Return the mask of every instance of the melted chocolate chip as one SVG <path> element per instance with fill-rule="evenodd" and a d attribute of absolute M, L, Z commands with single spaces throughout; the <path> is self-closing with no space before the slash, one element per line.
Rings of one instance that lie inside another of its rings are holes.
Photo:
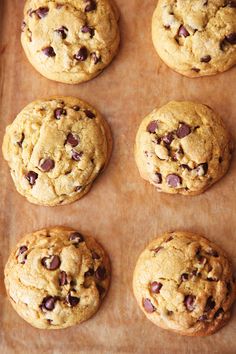
<path fill-rule="evenodd" d="M 70 241 L 74 244 L 78 244 L 85 241 L 83 235 L 78 232 L 75 232 L 71 233 L 69 237 L 69 241 Z"/>
<path fill-rule="evenodd" d="M 51 270 L 55 270 L 59 268 L 61 263 L 59 256 L 55 255 L 55 256 L 44 257 L 41 261 L 42 264 L 46 269 Z"/>
<path fill-rule="evenodd" d="M 56 298 L 52 296 L 48 296 L 44 298 L 41 305 L 39 306 L 43 309 L 41 310 L 52 311 L 53 311 L 55 307 L 55 305 L 57 298 Z"/>
<path fill-rule="evenodd" d="M 173 133 L 169 132 L 171 133 L 169 133 L 162 138 L 163 142 L 167 145 L 170 145 L 171 143 L 174 139 Z"/>
<path fill-rule="evenodd" d="M 80 161 L 83 154 L 83 152 L 79 152 L 72 150 L 72 159 L 76 161 Z"/>
<path fill-rule="evenodd" d="M 167 176 L 166 179 L 168 186 L 175 188 L 179 187 L 181 185 L 182 181 L 181 177 L 175 174 L 171 174 Z"/>
<path fill-rule="evenodd" d="M 185 164 L 183 164 L 179 165 L 183 168 L 188 170 L 189 171 L 193 170 L 189 167 L 189 166 Z"/>
<path fill-rule="evenodd" d="M 224 313 L 224 311 L 222 307 L 221 307 L 215 312 L 214 317 L 214 319 L 218 318 L 220 315 Z"/>
<path fill-rule="evenodd" d="M 151 121 L 148 125 L 147 127 L 147 131 L 150 133 L 155 133 L 155 132 L 158 127 L 157 121 Z"/>
<path fill-rule="evenodd" d="M 62 39 L 66 39 L 68 34 L 68 28 L 64 26 L 62 26 L 58 29 L 54 31 L 57 32 L 60 36 Z"/>
<path fill-rule="evenodd" d="M 207 250 L 207 254 L 208 254 L 214 257 L 219 257 L 219 256 L 218 252 L 212 249 L 208 251 Z"/>
<path fill-rule="evenodd" d="M 101 56 L 96 56 L 98 55 L 94 52 L 92 52 L 91 55 L 91 57 L 95 65 L 100 61 L 101 61 Z"/>
<path fill-rule="evenodd" d="M 210 55 L 206 55 L 202 57 L 201 57 L 200 61 L 204 63 L 207 63 L 211 61 L 211 56 Z"/>
<path fill-rule="evenodd" d="M 186 297 L 185 295 L 184 304 L 186 307 L 188 311 L 192 312 L 194 309 L 194 305 L 196 297 L 191 295 L 187 295 Z"/>
<path fill-rule="evenodd" d="M 165 242 L 167 243 L 171 241 L 172 239 L 173 241 L 173 236 L 170 236 Z"/>
<path fill-rule="evenodd" d="M 29 183 L 32 187 L 35 183 L 38 177 L 38 174 L 37 173 L 33 171 L 29 171 L 25 177 L 29 182 Z"/>
<path fill-rule="evenodd" d="M 182 123 L 177 130 L 176 135 L 177 133 L 177 137 L 181 139 L 185 137 L 191 133 L 191 129 L 190 129 L 189 125 L 188 125 L 184 123 Z"/>
<path fill-rule="evenodd" d="M 49 158 L 45 159 L 42 159 L 40 162 L 40 167 L 44 172 L 48 172 L 54 168 L 55 167 L 55 163 L 54 160 L 53 160 Z"/>
<path fill-rule="evenodd" d="M 92 111 L 88 110 L 84 110 L 84 112 L 89 119 L 91 119 L 95 118 L 95 115 Z"/>
<path fill-rule="evenodd" d="M 93 268 L 89 268 L 88 271 L 87 270 L 84 274 L 85 277 L 93 276 L 94 274 L 94 269 Z"/>
<path fill-rule="evenodd" d="M 35 11 L 35 12 L 39 19 L 41 19 L 45 17 L 45 15 L 46 17 L 49 11 L 49 8 L 47 7 L 41 7 L 36 10 Z"/>
<path fill-rule="evenodd" d="M 85 25 L 81 28 L 81 32 L 84 33 L 88 33 L 90 34 L 90 38 L 92 38 L 94 36 L 95 32 L 94 28 L 91 27 L 87 25 Z"/>
<path fill-rule="evenodd" d="M 96 10 L 97 6 L 95 1 L 93 0 L 86 0 L 85 12 L 90 12 Z"/>
<path fill-rule="evenodd" d="M 98 280 L 101 281 L 105 279 L 106 279 L 107 273 L 105 267 L 99 266 L 95 272 L 95 275 Z"/>
<path fill-rule="evenodd" d="M 71 307 L 75 307 L 80 302 L 80 298 L 72 296 L 71 294 L 68 294 L 66 298 L 66 299 L 68 303 Z"/>
<path fill-rule="evenodd" d="M 64 271 L 61 271 L 59 275 L 59 279 L 58 279 L 60 287 L 61 286 L 63 286 L 68 284 L 67 275 L 68 274 Z"/>
<path fill-rule="evenodd" d="M 181 25 L 178 31 L 178 36 L 182 36 L 186 38 L 187 37 L 190 35 L 186 28 L 182 25 Z"/>
<path fill-rule="evenodd" d="M 181 276 L 181 280 L 184 282 L 188 280 L 188 274 L 187 273 L 183 273 Z"/>
<path fill-rule="evenodd" d="M 156 248 L 151 250 L 152 251 L 156 252 L 154 253 L 156 254 L 162 249 L 164 248 L 161 246 L 160 246 Z"/>
<path fill-rule="evenodd" d="M 236 32 L 234 32 L 229 34 L 225 37 L 225 38 L 227 42 L 233 45 L 236 44 Z"/>
<path fill-rule="evenodd" d="M 53 47 L 49 46 L 50 47 L 43 48 L 42 51 L 47 57 L 55 57 L 56 55 L 55 51 L 54 51 Z"/>
<path fill-rule="evenodd" d="M 66 116 L 67 115 L 67 111 L 65 109 L 61 108 L 56 108 L 54 111 L 54 117 L 58 120 L 60 119 L 62 115 Z"/>
<path fill-rule="evenodd" d="M 66 140 L 66 143 L 71 145 L 72 147 L 76 147 L 79 143 L 79 138 L 74 135 L 71 133 L 69 133 Z"/>
<path fill-rule="evenodd" d="M 161 173 L 157 172 L 156 171 L 155 176 L 153 182 L 157 184 L 161 184 L 162 182 L 162 177 Z"/>
<path fill-rule="evenodd" d="M 155 311 L 155 309 L 150 300 L 148 299 L 143 299 L 143 306 L 146 312 L 151 313 Z"/>
<path fill-rule="evenodd" d="M 18 147 L 22 147 L 22 144 L 25 138 L 25 134 L 23 132 L 22 135 L 21 140 L 16 143 L 20 146 Z"/>
<path fill-rule="evenodd" d="M 160 291 L 163 285 L 162 283 L 154 281 L 155 282 L 153 282 L 150 284 L 151 292 L 156 294 L 160 293 Z"/>
<path fill-rule="evenodd" d="M 205 308 L 205 311 L 208 312 L 213 309 L 214 309 L 214 308 L 216 304 L 212 297 L 209 297 L 207 300 Z"/>
<path fill-rule="evenodd" d="M 236 1 L 234 0 L 228 0 L 226 4 L 226 6 L 233 8 L 236 8 Z"/>
<path fill-rule="evenodd" d="M 74 58 L 79 61 L 85 61 L 88 57 L 88 51 L 86 47 L 84 46 L 80 48 L 78 52 L 74 55 Z"/>

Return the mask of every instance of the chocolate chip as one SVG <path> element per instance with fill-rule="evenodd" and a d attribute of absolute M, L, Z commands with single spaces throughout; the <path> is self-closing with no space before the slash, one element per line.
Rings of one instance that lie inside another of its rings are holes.
<path fill-rule="evenodd" d="M 200 70 L 201 69 L 195 67 L 191 68 L 191 70 L 197 73 L 201 72 L 200 71 Z"/>
<path fill-rule="evenodd" d="M 220 41 L 219 46 L 221 51 L 225 51 L 224 50 L 227 45 L 227 42 L 225 38 L 224 39 Z"/>
<path fill-rule="evenodd" d="M 90 34 L 90 38 L 92 38 L 94 36 L 95 32 L 94 28 L 91 27 L 87 25 L 85 25 L 81 28 L 81 32 L 84 33 L 88 33 Z"/>
<path fill-rule="evenodd" d="M 72 159 L 76 161 L 80 161 L 83 154 L 83 152 L 79 152 L 72 150 Z"/>
<path fill-rule="evenodd" d="M 163 285 L 162 283 L 154 281 L 154 283 L 153 281 L 150 285 L 152 294 L 153 293 L 158 294 L 160 291 Z"/>
<path fill-rule="evenodd" d="M 219 256 L 218 252 L 212 249 L 211 249 L 207 251 L 207 255 L 208 254 L 214 257 L 219 257 Z"/>
<path fill-rule="evenodd" d="M 173 236 L 170 236 L 165 242 L 167 243 L 171 241 L 172 239 L 173 241 Z"/>
<path fill-rule="evenodd" d="M 230 295 L 228 294 L 232 291 L 232 287 L 230 282 L 227 282 L 227 288 L 228 292 L 227 290 L 227 295 Z"/>
<path fill-rule="evenodd" d="M 59 280 L 58 278 L 59 282 L 59 285 L 62 286 L 66 285 L 68 284 L 67 277 L 67 273 L 65 271 L 61 271 L 59 275 Z"/>
<path fill-rule="evenodd" d="M 101 56 L 96 56 L 98 55 L 94 52 L 92 52 L 91 55 L 91 57 L 95 65 L 100 61 L 101 61 Z"/>
<path fill-rule="evenodd" d="M 223 312 L 224 314 L 224 311 L 222 307 L 221 307 L 215 312 L 214 317 L 214 319 L 218 318 Z"/>
<path fill-rule="evenodd" d="M 84 112 L 88 118 L 92 119 L 95 118 L 95 114 L 89 110 L 84 110 Z"/>
<path fill-rule="evenodd" d="M 41 305 L 39 306 L 44 310 L 51 311 L 55 308 L 55 304 L 57 299 L 55 297 L 51 296 L 48 296 L 44 298 Z"/>
<path fill-rule="evenodd" d="M 223 162 L 223 158 L 221 157 L 219 157 L 219 163 L 222 163 Z"/>
<path fill-rule="evenodd" d="M 198 175 L 203 175 L 203 176 L 207 174 L 208 170 L 208 163 L 203 163 L 199 165 L 198 164 L 197 170 L 196 168 Z"/>
<path fill-rule="evenodd" d="M 187 273 L 183 273 L 181 276 L 181 280 L 184 282 L 188 280 L 188 274 Z"/>
<path fill-rule="evenodd" d="M 47 7 L 41 7 L 36 10 L 35 11 L 35 12 L 39 19 L 41 19 L 45 17 L 48 13 L 49 12 L 49 8 Z"/>
<path fill-rule="evenodd" d="M 105 267 L 99 266 L 95 272 L 95 275 L 98 280 L 101 281 L 105 279 L 107 275 Z"/>
<path fill-rule="evenodd" d="M 97 289 L 99 293 L 100 297 L 103 296 L 104 292 L 105 294 L 105 289 L 101 286 L 98 284 L 96 284 Z"/>
<path fill-rule="evenodd" d="M 187 37 L 190 35 L 186 28 L 182 25 L 181 25 L 178 31 L 178 36 L 182 36 Z"/>
<path fill-rule="evenodd" d="M 236 44 L 236 32 L 234 32 L 229 34 L 225 37 L 225 38 L 227 42 L 233 45 Z"/>
<path fill-rule="evenodd" d="M 21 140 L 16 143 L 20 146 L 18 147 L 22 147 L 22 144 L 25 138 L 25 136 L 23 132 L 22 135 Z"/>
<path fill-rule="evenodd" d="M 28 250 L 27 246 L 24 245 L 20 247 L 19 250 L 19 254 L 23 254 L 24 253 Z"/>
<path fill-rule="evenodd" d="M 186 297 L 185 295 L 184 304 L 186 307 L 188 311 L 192 312 L 194 309 L 194 305 L 196 297 L 191 295 L 187 295 Z"/>
<path fill-rule="evenodd" d="M 151 313 L 152 313 L 156 310 L 155 309 L 150 300 L 148 299 L 144 299 L 143 301 L 143 305 L 146 312 Z"/>
<path fill-rule="evenodd" d="M 207 315 L 203 314 L 205 315 L 201 315 L 198 320 L 198 321 L 202 321 L 203 322 L 207 320 Z"/>
<path fill-rule="evenodd" d="M 76 192 L 80 192 L 83 188 L 83 186 L 76 186 L 74 190 Z"/>
<path fill-rule="evenodd" d="M 236 1 L 234 0 L 228 0 L 226 4 L 226 6 L 233 8 L 236 8 Z"/>
<path fill-rule="evenodd" d="M 100 259 L 100 257 L 97 252 L 93 251 L 92 252 L 92 257 L 95 261 L 96 260 Z"/>
<path fill-rule="evenodd" d="M 175 174 L 171 174 L 167 176 L 166 179 L 168 186 L 175 188 L 179 187 L 181 185 L 182 181 L 181 177 Z"/>
<path fill-rule="evenodd" d="M 85 61 L 87 59 L 88 55 L 88 51 L 86 47 L 84 46 L 80 48 L 78 52 L 74 55 L 74 58 L 79 61 Z"/>
<path fill-rule="evenodd" d="M 96 10 L 97 6 L 95 1 L 93 0 L 86 0 L 85 12 L 90 12 Z"/>
<path fill-rule="evenodd" d="M 60 259 L 58 255 L 56 255 L 54 256 L 44 257 L 41 261 L 42 264 L 46 269 L 51 270 L 55 270 L 59 268 L 61 263 Z"/>
<path fill-rule="evenodd" d="M 60 36 L 62 39 L 66 39 L 68 34 L 68 28 L 64 26 L 62 26 L 58 29 L 54 31 L 57 32 Z"/>
<path fill-rule="evenodd" d="M 71 294 L 68 294 L 66 298 L 67 301 L 71 307 L 75 307 L 80 301 L 80 298 L 72 296 Z"/>
<path fill-rule="evenodd" d="M 54 51 L 53 47 L 49 46 L 50 47 L 43 48 L 42 51 L 47 57 L 55 57 L 56 55 L 55 51 Z"/>
<path fill-rule="evenodd" d="M 37 173 L 33 171 L 29 171 L 25 177 L 29 182 L 29 184 L 33 186 L 34 185 L 36 180 L 37 180 L 38 176 L 38 175 Z"/>
<path fill-rule="evenodd" d="M 161 246 L 160 246 L 156 248 L 151 250 L 152 251 L 156 252 L 154 253 L 156 254 L 162 249 L 164 248 Z"/>
<path fill-rule="evenodd" d="M 65 116 L 67 115 L 67 111 L 65 109 L 61 108 L 56 108 L 54 111 L 54 117 L 59 120 L 63 114 Z"/>
<path fill-rule="evenodd" d="M 201 57 L 200 61 L 204 63 L 207 63 L 211 61 L 211 56 L 210 55 L 206 55 L 202 57 Z"/>
<path fill-rule="evenodd" d="M 21 30 L 23 33 L 26 27 L 26 23 L 27 22 L 23 21 L 21 26 Z"/>
<path fill-rule="evenodd" d="M 191 133 L 191 129 L 190 129 L 189 125 L 188 125 L 184 123 L 182 123 L 177 130 L 177 132 L 176 133 L 178 138 L 180 138 L 180 139 L 185 137 Z"/>
<path fill-rule="evenodd" d="M 173 133 L 169 132 L 171 133 L 169 133 L 162 138 L 163 142 L 167 145 L 170 145 L 171 143 L 174 139 Z"/>
<path fill-rule="evenodd" d="M 78 138 L 74 135 L 71 133 L 69 133 L 66 140 L 66 143 L 71 145 L 72 147 L 76 147 L 79 143 L 79 138 Z"/>
<path fill-rule="evenodd" d="M 156 130 L 158 126 L 157 121 L 152 121 L 148 124 L 147 129 L 147 131 L 150 133 L 155 133 Z"/>
<path fill-rule="evenodd" d="M 213 309 L 214 309 L 214 308 L 216 304 L 212 297 L 209 297 L 207 300 L 205 308 L 205 311 L 208 312 Z"/>
<path fill-rule="evenodd" d="M 189 171 L 193 170 L 186 164 L 181 164 L 180 166 L 183 168 L 188 170 Z"/>
<path fill-rule="evenodd" d="M 162 182 L 162 175 L 160 173 L 156 172 L 155 175 L 153 182 L 157 184 L 161 184 Z"/>
<path fill-rule="evenodd" d="M 71 233 L 69 237 L 69 241 L 72 241 L 73 244 L 78 244 L 85 241 L 83 235 L 78 232 L 75 232 Z"/>
<path fill-rule="evenodd" d="M 93 268 L 89 268 L 88 271 L 87 270 L 84 274 L 85 277 L 93 276 L 94 274 L 94 269 Z"/>
<path fill-rule="evenodd" d="M 72 110 L 79 111 L 80 109 L 81 108 L 77 105 L 74 105 L 72 108 L 74 109 Z"/>
<path fill-rule="evenodd" d="M 40 167 L 44 172 L 48 172 L 54 168 L 55 167 L 55 163 L 54 160 L 53 160 L 49 158 L 45 159 L 42 159 L 40 162 Z"/>

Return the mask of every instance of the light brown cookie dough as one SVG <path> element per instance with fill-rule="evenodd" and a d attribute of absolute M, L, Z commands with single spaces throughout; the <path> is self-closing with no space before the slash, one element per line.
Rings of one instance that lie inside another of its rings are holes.
<path fill-rule="evenodd" d="M 223 176 L 227 171 L 229 167 L 233 145 L 222 121 L 218 115 L 209 107 L 201 104 L 190 102 L 179 102 L 173 101 L 158 109 L 154 109 L 142 122 L 140 126 L 136 137 L 135 152 L 135 158 L 141 176 L 146 180 L 156 186 L 157 190 L 168 193 L 190 195 L 200 194 Z"/>
<path fill-rule="evenodd" d="M 22 318 L 35 327 L 45 329 L 57 329 L 69 327 L 80 323 L 88 319 L 96 313 L 108 289 L 110 280 L 110 266 L 109 259 L 101 246 L 91 237 L 85 236 L 76 231 L 69 228 L 57 227 L 45 229 L 27 235 L 20 240 L 15 249 L 11 254 L 5 267 L 5 284 L 8 295 L 12 305 L 16 311 Z"/>
<path fill-rule="evenodd" d="M 27 198 L 30 202 L 41 205 L 53 206 L 61 204 L 66 204 L 76 201 L 89 191 L 95 178 L 100 174 L 105 167 L 110 157 L 112 142 L 110 131 L 108 125 L 98 112 L 86 103 L 77 98 L 67 97 L 55 97 L 50 99 L 34 101 L 22 110 L 11 125 L 7 127 L 3 142 L 3 154 L 9 165 L 17 191 Z"/>
<path fill-rule="evenodd" d="M 236 0 L 159 0 L 153 16 L 152 25 L 152 36 L 154 45 L 157 52 L 163 61 L 171 68 L 177 72 L 189 77 L 197 77 L 216 74 L 227 70 L 236 64 Z"/>
<path fill-rule="evenodd" d="M 236 286 L 233 278 L 231 265 L 225 253 L 216 245 L 205 238 L 188 232 L 171 232 L 165 234 L 151 242 L 141 254 L 136 265 L 133 280 L 133 287 L 134 293 L 139 305 L 149 320 L 158 326 L 178 333 L 183 335 L 196 336 L 202 336 L 209 335 L 217 331 L 229 320 L 231 306 L 235 299 L 236 293 Z"/>
<path fill-rule="evenodd" d="M 117 53 L 120 39 L 118 24 L 118 13 L 113 3 L 107 0 L 27 0 L 25 4 L 21 39 L 24 50 L 30 63 L 46 78 L 60 82 L 71 84 L 75 84 L 90 80 L 99 74 L 112 60 Z"/>

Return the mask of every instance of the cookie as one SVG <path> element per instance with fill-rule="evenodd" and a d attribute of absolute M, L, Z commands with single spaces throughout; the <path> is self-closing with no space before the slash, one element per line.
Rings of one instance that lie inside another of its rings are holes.
<path fill-rule="evenodd" d="M 140 126 L 136 137 L 135 152 L 135 158 L 141 176 L 152 184 L 156 186 L 157 190 L 168 193 L 190 195 L 200 194 L 223 176 L 228 171 L 233 146 L 230 138 L 220 117 L 209 107 L 201 104 L 190 102 L 177 102 L 173 101 L 158 109 L 154 109 L 142 122 Z"/>
<path fill-rule="evenodd" d="M 21 239 L 14 250 L 11 254 L 5 267 L 5 284 L 8 296 L 13 307 L 20 316 L 34 327 L 45 329 L 59 329 L 69 327 L 80 323 L 87 320 L 96 313 L 108 289 L 110 280 L 110 266 L 109 259 L 102 247 L 91 237 L 85 236 L 78 232 L 69 228 L 57 227 L 42 230 L 28 234 Z"/>
<path fill-rule="evenodd" d="M 141 254 L 136 265 L 133 280 L 133 288 L 135 296 L 139 305 L 149 320 L 158 326 L 178 333 L 183 335 L 196 336 L 203 336 L 212 334 L 221 328 L 229 320 L 231 307 L 235 299 L 236 293 L 236 285 L 233 278 L 231 265 L 224 251 L 219 247 L 205 238 L 192 233 L 179 231 L 167 233 L 152 241 Z"/>
<path fill-rule="evenodd" d="M 11 125 L 7 127 L 3 142 L 3 154 L 9 165 L 14 183 L 18 192 L 27 198 L 30 202 L 41 205 L 53 206 L 61 204 L 66 204 L 76 201 L 89 191 L 93 182 L 106 166 L 111 153 L 112 141 L 110 131 L 106 122 L 97 111 L 86 103 L 77 98 L 67 97 L 53 97 L 55 98 L 34 101 L 22 110 Z"/>
<path fill-rule="evenodd" d="M 152 25 L 152 35 L 154 46 L 161 59 L 172 69 L 181 74 L 190 77 L 197 77 L 216 74 L 227 70 L 236 64 L 236 0 L 159 0 L 153 16 Z"/>
<path fill-rule="evenodd" d="M 118 24 L 118 14 L 117 10 L 109 0 L 60 0 L 56 1 L 40 0 L 27 0 L 25 4 L 21 40 L 24 50 L 28 59 L 38 72 L 47 78 L 56 81 L 71 84 L 75 84 L 90 80 L 96 76 L 106 67 L 107 67 L 117 53 L 120 39 Z"/>

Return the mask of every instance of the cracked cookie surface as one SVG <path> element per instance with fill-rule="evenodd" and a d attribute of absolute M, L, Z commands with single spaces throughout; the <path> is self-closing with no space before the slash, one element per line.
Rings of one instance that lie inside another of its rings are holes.
<path fill-rule="evenodd" d="M 216 74 L 227 70 L 236 64 L 236 0 L 159 0 L 158 4 L 153 16 L 152 25 L 152 36 L 154 45 L 157 52 L 163 61 L 170 67 L 177 72 L 189 77 L 196 77 Z"/>
<path fill-rule="evenodd" d="M 229 320 L 231 307 L 235 299 L 236 293 L 236 287 L 232 273 L 232 267 L 225 253 L 215 244 L 205 238 L 192 233 L 179 231 L 166 233 L 160 237 L 152 241 L 141 254 L 135 268 L 133 280 L 133 287 L 134 293 L 139 305 L 149 320 L 158 326 L 167 329 L 177 332 L 183 335 L 198 336 L 210 335 L 218 330 Z"/>
<path fill-rule="evenodd" d="M 55 227 L 34 232 L 23 237 L 12 252 L 5 267 L 5 284 L 10 301 L 16 311 L 22 318 L 35 327 L 45 329 L 57 329 L 69 327 L 80 323 L 88 319 L 96 313 L 108 289 L 110 280 L 110 265 L 108 256 L 100 245 L 91 237 L 85 236 L 71 228 Z"/>
<path fill-rule="evenodd" d="M 28 59 L 31 63 L 41 74 L 49 79 L 65 83 L 74 84 L 89 80 L 98 75 L 112 60 L 117 53 L 120 39 L 118 24 L 118 13 L 116 7 L 108 0 L 32 0 L 28 0 L 25 5 L 21 41 Z"/>
<path fill-rule="evenodd" d="M 156 186 L 157 190 L 168 193 L 190 195 L 200 194 L 223 176 L 227 171 L 229 167 L 233 146 L 229 135 L 223 123 L 218 115 L 214 113 L 210 107 L 200 104 L 186 101 L 180 102 L 172 101 L 159 109 L 153 110 L 142 122 L 140 126 L 136 137 L 135 152 L 135 158 L 141 176 L 152 184 Z"/>
<path fill-rule="evenodd" d="M 18 192 L 24 196 L 32 203 L 51 206 L 70 203 L 79 199 L 89 191 L 95 178 L 100 174 L 107 164 L 111 152 L 112 142 L 110 131 L 108 125 L 98 112 L 86 103 L 77 98 L 67 97 L 56 97 L 46 100 L 38 100 L 31 103 L 22 110 L 11 125 L 7 127 L 3 142 L 3 154 L 9 165 L 12 177 Z"/>

